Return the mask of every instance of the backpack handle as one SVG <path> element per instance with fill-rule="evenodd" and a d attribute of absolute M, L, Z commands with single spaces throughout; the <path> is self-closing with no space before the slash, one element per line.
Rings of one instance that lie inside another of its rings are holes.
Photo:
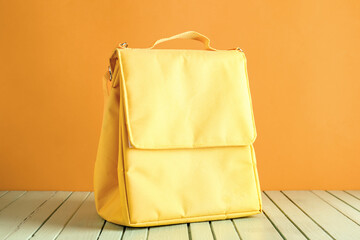
<path fill-rule="evenodd" d="M 210 45 L 210 39 L 203 35 L 197 32 L 193 31 L 187 31 L 167 38 L 163 38 L 156 41 L 149 49 L 152 49 L 157 45 L 164 42 L 176 39 L 190 39 L 199 41 L 203 43 L 205 47 L 206 50 L 210 50 L 214 51 L 217 49 L 212 48 Z"/>

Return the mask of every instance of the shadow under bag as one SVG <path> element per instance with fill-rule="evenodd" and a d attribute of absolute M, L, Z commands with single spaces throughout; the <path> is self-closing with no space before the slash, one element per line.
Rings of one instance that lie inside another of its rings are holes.
<path fill-rule="evenodd" d="M 236 218 L 261 213 L 261 194 L 258 178 L 253 144 L 256 134 L 250 95 L 245 54 L 239 48 L 230 50 L 216 50 L 210 47 L 208 38 L 196 32 L 190 31 L 157 41 L 153 47 L 147 49 L 127 48 L 127 44 L 121 44 L 121 48 L 116 48 L 110 59 L 111 81 L 105 75 L 104 82 L 106 99 L 102 127 L 95 168 L 94 185 L 96 207 L 99 215 L 108 221 L 126 226 L 139 227 Z M 158 43 L 177 38 L 198 40 L 204 43 L 206 50 L 152 49 Z"/>

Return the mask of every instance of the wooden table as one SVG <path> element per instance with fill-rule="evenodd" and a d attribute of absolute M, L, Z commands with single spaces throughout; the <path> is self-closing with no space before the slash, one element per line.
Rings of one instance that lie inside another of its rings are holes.
<path fill-rule="evenodd" d="M 145 228 L 127 228 L 106 222 L 98 216 L 95 209 L 93 193 L 87 192 L 78 192 L 0 191 L 0 239 L 14 239 L 18 240 L 27 239 L 72 239 L 79 240 L 84 239 L 88 240 L 93 239 L 153 239 L 157 240 L 166 239 L 175 240 L 190 239 L 194 240 L 207 239 L 225 240 L 240 239 L 360 239 L 360 191 L 322 191 L 264 191 L 263 196 L 264 213 L 255 216 L 231 220 L 216 221 Z"/>

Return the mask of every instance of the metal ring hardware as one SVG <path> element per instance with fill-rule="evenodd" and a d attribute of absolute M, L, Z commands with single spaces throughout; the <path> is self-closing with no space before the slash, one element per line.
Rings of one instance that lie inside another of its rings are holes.
<path fill-rule="evenodd" d="M 127 48 L 128 47 L 128 43 L 126 42 L 122 42 L 124 43 L 120 43 L 119 46 L 122 48 Z"/>
<path fill-rule="evenodd" d="M 109 79 L 111 82 L 112 78 L 112 73 L 110 65 L 109 67 L 108 65 L 109 77 L 110 75 Z"/>

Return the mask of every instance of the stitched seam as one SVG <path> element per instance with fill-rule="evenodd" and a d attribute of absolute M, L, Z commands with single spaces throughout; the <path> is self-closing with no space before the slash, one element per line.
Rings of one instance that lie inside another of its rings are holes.
<path fill-rule="evenodd" d="M 129 114 L 128 109 L 128 102 L 127 91 L 125 81 L 123 66 L 121 56 L 120 51 L 118 48 L 117 50 L 121 72 L 121 81 L 123 86 L 124 100 L 125 115 L 127 131 L 129 139 L 132 145 L 136 147 L 134 143 L 131 129 L 130 124 Z"/>
<path fill-rule="evenodd" d="M 123 167 L 123 173 L 122 173 L 124 180 L 125 195 L 126 201 L 126 205 L 128 218 L 130 223 L 131 223 L 131 220 L 129 206 L 128 194 L 129 196 L 128 190 L 128 186 L 127 182 L 128 182 L 125 172 L 126 173 L 125 155 L 124 150 L 124 144 L 123 137 L 125 133 L 124 127 L 123 125 L 125 124 L 120 124 L 122 125 L 121 130 L 122 128 L 121 139 L 121 146 L 122 152 L 121 159 Z"/>
<path fill-rule="evenodd" d="M 124 99 L 122 96 L 122 85 L 120 81 L 119 82 L 119 99 L 120 97 L 119 104 L 119 125 L 121 125 L 121 134 L 119 134 L 120 136 L 119 142 L 121 143 L 121 163 L 123 166 L 123 171 L 122 173 L 124 180 L 125 197 L 126 201 L 127 214 L 129 223 L 131 223 L 130 210 L 129 212 L 128 192 L 127 181 L 125 172 L 126 172 L 125 158 L 124 149 L 124 144 L 123 137 L 125 132 L 124 127 L 125 122 L 124 121 L 124 107 L 123 103 Z M 123 78 L 123 73 L 121 64 L 120 53 L 118 56 L 120 69 L 119 69 L 121 76 L 117 76 Z M 120 116 L 121 118 L 121 124 L 120 123 Z M 117 79 L 117 78 L 118 77 L 114 78 Z"/>
<path fill-rule="evenodd" d="M 254 211 L 235 212 L 232 213 L 224 214 L 204 215 L 201 215 L 193 217 L 178 218 L 174 218 L 166 219 L 155 221 L 148 221 L 132 223 L 134 225 L 147 224 L 156 223 L 160 223 L 172 221 L 185 220 L 189 220 L 201 218 L 208 218 L 222 216 L 226 217 L 230 217 L 234 215 L 240 215 L 238 214 L 244 215 L 248 215 L 260 213 L 259 209 Z"/>
<path fill-rule="evenodd" d="M 212 146 L 206 145 L 160 145 L 154 146 L 156 145 L 150 145 L 146 147 L 142 145 L 137 144 L 133 144 L 131 141 L 131 145 L 136 148 L 141 150 L 141 149 L 145 150 L 149 150 L 153 149 L 158 150 L 167 150 L 178 149 L 176 150 L 182 149 L 186 149 L 193 148 L 191 149 L 198 148 L 211 148 L 230 147 L 239 147 L 250 146 L 247 144 L 227 143 L 226 145 L 210 145 Z"/>
<path fill-rule="evenodd" d="M 254 136 L 252 140 L 251 139 L 251 143 L 255 143 L 254 142 L 257 136 L 256 128 L 255 124 L 255 120 L 253 110 L 251 95 L 250 91 L 250 87 L 248 75 L 247 66 L 247 60 L 245 55 L 246 54 L 242 52 L 244 61 L 244 67 L 246 78 L 247 87 L 248 91 L 249 100 L 251 113 L 253 126 Z"/>
<path fill-rule="evenodd" d="M 253 166 L 254 178 L 258 194 L 258 198 L 259 202 L 260 211 L 262 211 L 261 193 L 258 177 L 256 166 L 256 164 L 254 160 L 255 159 L 253 147 L 254 146 L 250 145 L 251 153 L 252 164 Z"/>

